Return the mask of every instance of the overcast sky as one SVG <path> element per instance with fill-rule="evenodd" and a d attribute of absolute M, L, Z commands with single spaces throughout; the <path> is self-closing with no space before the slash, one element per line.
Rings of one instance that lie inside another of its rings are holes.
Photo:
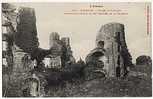
<path fill-rule="evenodd" d="M 103 25 L 107 23 L 113 22 L 117 22 L 121 23 L 125 25 L 126 40 L 128 48 L 133 58 L 133 62 L 135 62 L 135 58 L 139 56 L 140 55 L 147 55 L 151 56 L 151 34 L 147 35 L 146 6 L 148 4 L 142 3 L 105 3 L 99 4 L 103 6 L 103 7 L 99 9 L 119 9 L 123 10 L 129 14 L 127 15 L 75 15 L 66 15 L 63 13 L 74 9 L 89 9 L 90 5 L 89 3 L 79 3 L 75 4 L 71 3 L 18 3 L 17 6 L 25 6 L 34 8 L 35 10 L 37 21 L 37 29 L 40 46 L 42 48 L 48 49 L 49 47 L 49 34 L 52 32 L 58 32 L 61 37 L 70 37 L 70 41 L 74 57 L 78 60 L 80 57 L 84 59 L 89 52 L 94 48 L 95 48 L 95 41 L 97 33 L 101 27 Z M 96 9 L 98 8 L 93 8 Z"/>

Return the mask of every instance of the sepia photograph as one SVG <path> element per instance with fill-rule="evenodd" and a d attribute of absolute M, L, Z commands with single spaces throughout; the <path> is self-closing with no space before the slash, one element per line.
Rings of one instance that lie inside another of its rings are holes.
<path fill-rule="evenodd" d="M 152 59 L 151 16 L 151 2 L 76 2 L 78 3 L 70 2 L 11 2 L 1 3 L 1 10 L 2 54 L 2 97 L 6 98 L 7 97 L 152 97 Z"/>

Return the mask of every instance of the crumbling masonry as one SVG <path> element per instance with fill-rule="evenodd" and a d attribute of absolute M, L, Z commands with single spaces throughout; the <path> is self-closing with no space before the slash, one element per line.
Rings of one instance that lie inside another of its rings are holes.
<path fill-rule="evenodd" d="M 90 72 L 95 72 L 97 71 L 102 72 L 106 75 L 104 76 L 113 77 L 124 76 L 126 73 L 126 68 L 132 64 L 131 60 L 132 60 L 131 56 L 128 51 L 125 39 L 124 26 L 123 24 L 117 23 L 110 23 L 103 25 L 99 31 L 96 38 L 96 48 L 89 53 L 86 58 L 86 62 L 88 66 L 87 68 L 89 69 Z M 92 75 L 94 74 L 90 73 L 88 73 Z M 91 71 L 89 68 L 92 68 Z M 100 70 L 102 71 L 99 71 Z"/>

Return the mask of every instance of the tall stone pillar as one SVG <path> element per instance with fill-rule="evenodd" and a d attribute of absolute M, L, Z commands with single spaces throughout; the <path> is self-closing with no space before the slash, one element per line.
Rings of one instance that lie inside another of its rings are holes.
<path fill-rule="evenodd" d="M 88 54 L 86 58 L 86 62 L 88 66 L 87 68 L 95 68 L 90 72 L 94 71 L 100 71 L 100 72 L 105 74 L 105 76 L 110 77 L 120 77 L 124 75 L 126 71 L 126 67 L 130 64 L 132 63 L 131 60 L 132 59 L 130 54 L 128 51 L 125 39 L 124 26 L 123 24 L 117 23 L 109 23 L 104 25 L 103 25 L 99 31 L 96 37 L 96 48 L 95 48 Z M 90 74 L 92 73 L 88 73 Z"/>
<path fill-rule="evenodd" d="M 125 46 L 126 47 L 125 35 L 124 30 L 124 25 L 119 23 L 109 23 L 104 25 L 103 25 L 99 31 L 97 36 L 96 39 L 96 46 L 97 44 L 97 47 L 101 40 L 102 41 L 104 42 L 104 49 L 105 49 L 108 56 L 108 60 L 109 68 L 108 70 L 109 76 L 114 77 L 116 75 L 116 71 L 117 67 L 120 67 L 121 73 L 124 71 L 124 61 L 123 57 L 124 57 L 122 54 L 122 50 Z"/>
<path fill-rule="evenodd" d="M 7 66 L 8 63 L 9 73 L 9 79 L 8 83 L 2 83 L 8 86 L 7 87 L 9 87 L 9 91 L 8 88 L 6 88 L 5 92 L 3 96 L 22 96 L 22 83 L 24 80 L 25 79 L 31 76 L 31 74 L 30 72 L 33 68 L 33 62 L 30 58 L 30 54 L 28 53 L 32 52 L 33 49 L 38 47 L 38 43 L 36 35 L 37 35 L 36 26 L 35 22 L 36 22 L 34 11 L 34 9 L 28 8 L 24 8 L 24 7 L 19 10 L 14 6 L 10 4 L 6 3 L 3 3 L 2 6 L 2 17 L 3 35 L 3 53 L 4 61 Z M 5 79 L 2 81 L 4 82 L 6 78 L 5 73 L 3 73 L 3 79 L 5 75 Z"/>

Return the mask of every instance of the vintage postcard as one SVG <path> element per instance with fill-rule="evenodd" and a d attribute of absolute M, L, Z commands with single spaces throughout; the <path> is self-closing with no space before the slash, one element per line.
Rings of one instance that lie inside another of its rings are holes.
<path fill-rule="evenodd" d="M 79 2 L 75 3 L 69 2 L 60 2 L 56 3 L 54 2 L 42 3 L 31 2 L 27 3 L 19 2 L 13 3 L 2 3 L 1 12 L 2 25 L 1 23 L 2 31 L 2 96 L 5 97 L 152 97 L 152 69 L 151 24 L 151 2 Z"/>

